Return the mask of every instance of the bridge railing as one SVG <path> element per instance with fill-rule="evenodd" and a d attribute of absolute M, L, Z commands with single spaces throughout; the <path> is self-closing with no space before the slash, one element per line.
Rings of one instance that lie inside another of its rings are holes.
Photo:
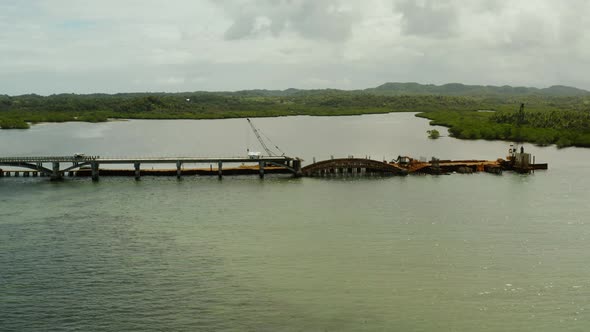
<path fill-rule="evenodd" d="M 250 158 L 246 156 L 222 157 L 201 157 L 171 156 L 161 157 L 149 156 L 117 157 L 84 156 L 77 157 L 75 156 L 41 156 L 39 157 L 0 157 L 0 162 L 7 163 L 38 163 L 61 162 L 76 162 L 103 161 L 107 162 L 112 161 L 124 161 L 132 162 L 136 160 L 145 162 L 154 161 L 168 161 L 199 160 L 208 160 L 212 161 L 217 160 L 234 160 L 255 162 L 269 160 L 292 160 L 293 158 L 284 156 L 278 157 L 274 157 L 264 156 L 260 158 Z"/>
<path fill-rule="evenodd" d="M 21 163 L 26 162 L 24 163 L 35 162 L 80 162 L 97 160 L 101 157 L 97 156 L 89 156 L 79 157 L 67 156 L 59 157 L 54 156 L 50 157 L 0 157 L 0 162 L 11 163 Z"/>

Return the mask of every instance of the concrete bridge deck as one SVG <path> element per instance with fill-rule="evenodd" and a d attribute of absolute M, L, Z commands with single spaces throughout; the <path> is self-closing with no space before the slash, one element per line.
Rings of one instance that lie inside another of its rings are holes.
<path fill-rule="evenodd" d="M 0 157 L 0 163 L 35 163 L 39 162 L 44 163 L 61 162 L 98 162 L 102 164 L 128 164 L 136 162 L 153 164 L 164 163 L 171 163 L 179 161 L 183 163 L 211 163 L 220 161 L 225 163 L 280 162 L 290 161 L 298 159 L 285 156 L 273 157 L 263 156 L 259 158 L 239 157 L 111 157 L 89 156 L 80 157 L 66 156 L 47 156 L 45 157 Z"/>
<path fill-rule="evenodd" d="M 63 178 L 66 173 L 74 171 L 89 170 L 93 180 L 98 181 L 100 173 L 100 165 L 128 165 L 133 166 L 135 179 L 139 179 L 142 173 L 141 164 L 172 164 L 176 166 L 176 174 L 179 178 L 183 173 L 183 164 L 211 164 L 211 170 L 214 163 L 220 179 L 223 175 L 223 164 L 257 164 L 258 172 L 261 178 L 265 175 L 265 167 L 270 166 L 283 168 L 289 171 L 295 176 L 301 176 L 301 160 L 297 158 L 293 158 L 285 156 L 263 156 L 258 158 L 244 157 L 111 157 L 89 156 L 46 156 L 44 157 L 0 157 L 0 166 L 4 166 L 18 168 L 23 168 L 34 171 L 46 176 L 50 176 L 55 180 Z M 47 163 L 51 167 L 46 167 Z"/>

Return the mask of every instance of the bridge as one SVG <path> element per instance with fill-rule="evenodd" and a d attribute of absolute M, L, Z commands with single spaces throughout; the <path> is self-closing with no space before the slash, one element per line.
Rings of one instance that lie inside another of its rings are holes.
<path fill-rule="evenodd" d="M 537 164 L 529 162 L 530 156 L 526 156 L 526 164 L 522 161 L 524 157 L 517 154 L 510 156 L 508 160 L 498 159 L 493 161 L 481 160 L 441 160 L 434 158 L 429 162 L 421 161 L 408 157 L 400 157 L 392 162 L 350 157 L 320 161 L 302 168 L 301 159 L 284 156 L 238 157 L 217 158 L 183 157 L 115 158 L 105 158 L 97 156 L 30 157 L 0 157 L 0 166 L 30 170 L 22 172 L 24 176 L 50 176 L 52 180 L 62 179 L 65 174 L 81 176 L 90 176 L 97 182 L 102 171 L 105 175 L 134 176 L 137 180 L 143 175 L 175 175 L 179 178 L 183 175 L 217 175 L 221 179 L 224 174 L 223 164 L 243 164 L 239 168 L 225 168 L 225 174 L 258 174 L 262 179 L 266 173 L 289 173 L 296 177 L 303 176 L 311 177 L 345 175 L 392 175 L 464 173 L 485 172 L 499 174 L 506 170 L 524 173 L 548 168 L 547 164 Z M 176 169 L 141 170 L 141 164 L 174 164 Z M 183 169 L 184 164 L 210 164 L 210 169 Z M 132 169 L 100 169 L 100 165 L 130 165 Z M 17 176 L 21 171 L 0 170 L 0 177 L 13 173 Z M 214 163 L 217 167 L 213 168 Z"/>
<path fill-rule="evenodd" d="M 317 162 L 302 168 L 302 172 L 303 176 L 315 177 L 320 176 L 345 175 L 363 175 L 367 174 L 392 175 L 406 175 L 408 174 L 407 170 L 395 164 L 368 159 L 356 158 L 342 158 L 338 159 L 333 159 Z"/>
<path fill-rule="evenodd" d="M 265 166 L 270 166 L 279 167 L 287 170 L 295 176 L 301 176 L 301 160 L 298 158 L 293 158 L 285 156 L 275 156 L 269 157 L 263 156 L 255 158 L 249 157 L 227 157 L 223 158 L 195 157 L 157 157 L 127 158 L 105 158 L 98 156 L 49 156 L 47 157 L 0 157 L 0 166 L 4 166 L 31 170 L 38 174 L 51 177 L 52 180 L 58 180 L 63 178 L 66 173 L 75 171 L 86 170 L 90 170 L 92 179 L 98 182 L 100 174 L 100 165 L 126 165 L 133 166 L 135 179 L 139 179 L 142 173 L 141 168 L 141 164 L 170 164 L 175 166 L 177 178 L 182 176 L 182 169 L 184 164 L 204 164 L 217 165 L 217 175 L 221 179 L 223 175 L 223 164 L 258 164 L 259 177 L 263 178 L 265 173 Z M 4 176 L 4 171 L 0 171 L 0 176 Z"/>

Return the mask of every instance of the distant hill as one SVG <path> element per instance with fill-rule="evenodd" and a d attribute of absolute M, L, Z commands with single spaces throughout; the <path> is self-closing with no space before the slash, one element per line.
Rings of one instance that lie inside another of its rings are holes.
<path fill-rule="evenodd" d="M 538 88 L 526 87 L 498 86 L 466 85 L 458 83 L 452 83 L 441 85 L 435 85 L 431 84 L 425 85 L 417 83 L 386 83 L 375 88 L 364 89 L 368 93 L 382 95 L 434 95 L 457 96 L 521 96 L 525 95 L 548 96 L 590 96 L 590 91 L 583 90 L 578 88 L 558 85 L 540 89 Z"/>
<path fill-rule="evenodd" d="M 503 97 L 518 96 L 544 96 L 548 97 L 571 96 L 590 96 L 590 91 L 580 89 L 573 87 L 557 85 L 546 88 L 520 87 L 514 87 L 506 85 L 502 86 L 465 85 L 458 83 L 452 83 L 441 85 L 410 83 L 397 83 L 389 82 L 381 85 L 377 87 L 360 90 L 315 89 L 308 90 L 291 88 L 284 90 L 245 90 L 233 92 L 218 92 L 221 94 L 239 96 L 282 97 L 320 95 L 326 95 L 345 92 L 355 94 L 369 94 L 385 96 L 416 95 L 468 96 L 492 96 Z"/>
<path fill-rule="evenodd" d="M 210 95 L 240 97 L 295 97 L 347 95 L 364 95 L 368 94 L 379 96 L 434 96 L 481 97 L 519 97 L 523 96 L 544 97 L 590 97 L 590 91 L 568 86 L 556 85 L 546 88 L 522 87 L 482 85 L 467 85 L 459 83 L 450 83 L 441 85 L 423 84 L 412 82 L 403 83 L 395 82 L 388 82 L 374 88 L 353 90 L 325 89 L 301 89 L 291 88 L 282 90 L 253 89 L 249 90 L 229 91 L 160 92 L 142 92 L 107 94 L 102 93 L 84 94 L 56 94 L 66 96 L 105 97 L 110 96 L 130 98 L 157 95 L 177 96 L 182 95 Z M 21 95 L 21 97 L 40 98 L 44 97 L 36 94 Z M 0 94 L 0 102 L 3 97 L 7 98 L 11 96 Z"/>

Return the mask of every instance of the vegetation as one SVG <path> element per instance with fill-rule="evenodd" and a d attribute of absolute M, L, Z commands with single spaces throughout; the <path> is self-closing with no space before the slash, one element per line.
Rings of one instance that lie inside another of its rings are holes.
<path fill-rule="evenodd" d="M 46 96 L 33 95 L 12 96 L 0 95 L 0 129 L 27 129 L 30 123 L 75 121 L 100 122 L 110 119 L 208 119 L 302 115 L 326 116 L 397 112 L 419 112 L 418 116 L 430 119 L 432 124 L 449 127 L 449 134 L 457 138 L 474 139 L 496 139 L 531 142 L 543 145 L 554 144 L 563 147 L 572 145 L 590 147 L 590 92 L 569 87 L 553 87 L 545 89 L 500 87 L 467 86 L 459 84 L 436 86 L 407 83 L 388 83 L 377 88 L 352 91 L 330 90 L 302 90 L 290 89 L 282 91 L 256 90 L 229 92 L 154 93 L 104 94 L 79 95 L 65 94 Z M 527 104 L 526 112 L 518 113 L 517 108 L 520 102 Z"/>
<path fill-rule="evenodd" d="M 27 129 L 30 127 L 28 123 L 21 119 L 17 118 L 10 118 L 6 119 L 0 119 L 0 129 Z"/>
<path fill-rule="evenodd" d="M 386 95 L 434 95 L 457 96 L 551 96 L 555 97 L 562 96 L 590 96 L 590 92 L 588 91 L 566 86 L 553 86 L 543 89 L 524 87 L 496 86 L 467 85 L 456 83 L 445 84 L 439 86 L 430 84 L 426 85 L 415 83 L 386 83 L 378 87 L 370 89 L 366 89 L 365 92 Z"/>
<path fill-rule="evenodd" d="M 502 111 L 494 112 L 458 111 L 420 113 L 418 115 L 432 120 L 431 124 L 449 127 L 450 135 L 458 138 L 469 139 L 504 140 L 519 142 L 529 142 L 541 145 L 555 144 L 559 147 L 575 146 L 584 147 L 590 147 L 590 111 L 547 111 L 535 110 L 525 112 L 524 121 L 521 125 L 518 120 L 517 112 Z"/>
<path fill-rule="evenodd" d="M 438 130 L 434 129 L 427 131 L 429 139 L 438 139 L 440 136 L 440 134 Z"/>
<path fill-rule="evenodd" d="M 423 96 L 378 96 L 366 94 L 336 91 L 320 93 L 302 93 L 292 96 L 279 97 L 273 96 L 261 96 L 257 94 L 233 93 L 207 93 L 203 92 L 168 94 L 68 95 L 63 94 L 44 97 L 36 95 L 27 95 L 14 97 L 0 96 L 0 120 L 9 128 L 25 123 L 78 121 L 99 122 L 112 118 L 157 119 L 202 119 L 299 115 L 329 116 L 334 115 L 354 115 L 372 113 L 383 113 L 399 111 L 423 111 L 449 109 L 473 109 L 478 103 L 475 99 L 460 97 Z"/>

